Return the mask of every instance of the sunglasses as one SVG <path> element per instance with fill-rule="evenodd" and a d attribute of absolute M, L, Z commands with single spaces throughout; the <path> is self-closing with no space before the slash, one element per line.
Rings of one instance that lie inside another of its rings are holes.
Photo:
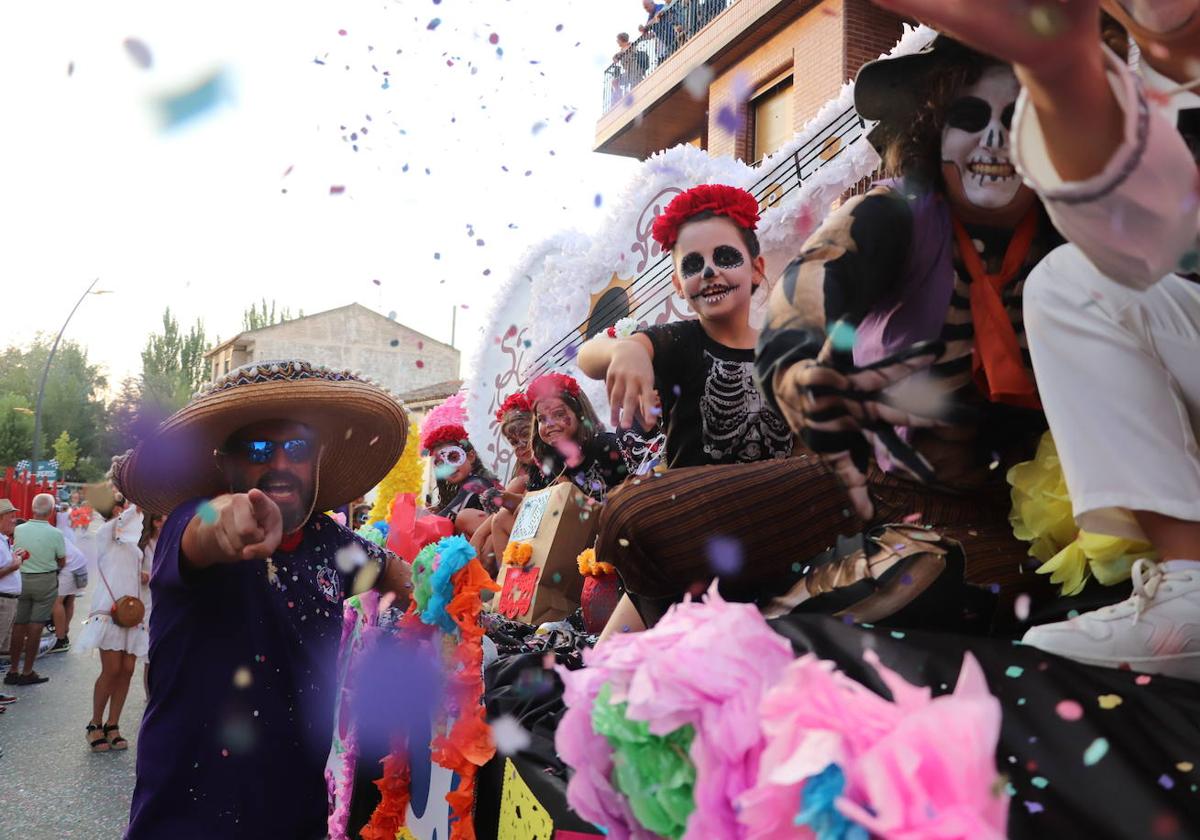
<path fill-rule="evenodd" d="M 982 132 L 988 125 L 992 117 L 992 105 L 987 101 L 975 96 L 966 96 L 958 99 L 948 106 L 946 113 L 946 122 L 948 126 L 972 133 Z M 1000 120 L 1005 129 L 1010 130 L 1015 110 L 1015 102 L 1002 109 Z"/>
<path fill-rule="evenodd" d="M 308 440 L 301 438 L 297 438 L 280 442 L 269 440 L 238 441 L 234 446 L 236 453 L 242 455 L 252 464 L 261 465 L 270 463 L 273 459 L 277 449 L 281 448 L 290 463 L 297 464 L 309 463 L 313 456 L 313 444 Z"/>

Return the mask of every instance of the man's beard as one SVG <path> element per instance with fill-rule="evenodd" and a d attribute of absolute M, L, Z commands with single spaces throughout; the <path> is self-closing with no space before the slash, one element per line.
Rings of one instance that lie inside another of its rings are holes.
<path fill-rule="evenodd" d="M 288 472 L 273 470 L 264 474 L 254 486 L 274 501 L 279 508 L 281 516 L 283 533 L 291 533 L 304 525 L 313 504 L 314 488 L 305 486 L 296 476 Z M 242 481 L 235 492 L 247 492 L 251 487 L 247 486 L 247 482 Z M 282 495 L 286 492 L 291 499 L 277 499 L 276 494 Z"/>

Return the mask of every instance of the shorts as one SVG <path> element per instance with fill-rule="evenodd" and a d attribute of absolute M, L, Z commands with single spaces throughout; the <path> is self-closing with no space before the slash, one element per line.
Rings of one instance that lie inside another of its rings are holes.
<path fill-rule="evenodd" d="M 78 594 L 84 590 L 78 587 L 75 582 L 75 572 L 65 568 L 58 571 L 58 588 L 57 597 L 64 597 Z"/>
<path fill-rule="evenodd" d="M 15 624 L 41 624 L 51 620 L 53 607 L 58 594 L 58 571 L 27 574 L 22 572 L 22 594 L 18 597 Z"/>
<path fill-rule="evenodd" d="M 0 655 L 7 653 L 11 643 L 11 633 L 17 608 L 18 598 L 14 597 L 0 597 Z"/>

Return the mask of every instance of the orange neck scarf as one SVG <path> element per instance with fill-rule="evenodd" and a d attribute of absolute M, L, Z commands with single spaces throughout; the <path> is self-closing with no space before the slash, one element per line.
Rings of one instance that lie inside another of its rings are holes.
<path fill-rule="evenodd" d="M 1027 260 L 1037 228 L 1037 210 L 1032 207 L 1017 228 L 1006 250 L 999 273 L 987 274 L 980 256 L 966 229 L 958 219 L 953 220 L 960 258 L 970 276 L 970 305 L 975 337 L 973 372 L 976 383 L 985 397 L 991 401 L 1029 408 L 1042 408 L 1036 388 L 1027 371 L 1012 323 L 1001 298 L 1001 290 L 1017 276 Z"/>

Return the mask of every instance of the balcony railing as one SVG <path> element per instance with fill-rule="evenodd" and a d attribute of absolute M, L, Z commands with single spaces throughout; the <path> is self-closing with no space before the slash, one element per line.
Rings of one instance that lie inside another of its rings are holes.
<path fill-rule="evenodd" d="M 586 328 L 597 325 L 602 329 L 611 326 L 621 317 L 631 317 L 634 321 L 645 322 L 665 307 L 674 293 L 671 278 L 674 269 L 670 252 L 662 252 L 628 285 L 625 297 L 599 303 L 585 321 L 553 343 L 526 368 L 521 381 L 527 382 L 548 371 L 569 369 L 586 339 Z M 761 211 L 771 207 L 801 188 L 826 164 L 836 159 L 852 145 L 863 141 L 865 123 L 851 106 L 836 115 L 812 137 L 790 154 L 771 161 L 771 169 L 761 168 L 762 176 L 748 189 L 759 202 Z M 855 191 L 861 192 L 864 185 L 860 182 Z M 802 243 L 796 242 L 797 252 Z"/>
<path fill-rule="evenodd" d="M 625 49 L 616 55 L 613 62 L 605 71 L 603 113 L 607 113 L 629 97 L 634 87 L 658 70 L 665 60 L 677 51 L 692 37 L 737 0 L 675 0 L 663 8 L 653 23 L 647 24 L 643 33 Z"/>

